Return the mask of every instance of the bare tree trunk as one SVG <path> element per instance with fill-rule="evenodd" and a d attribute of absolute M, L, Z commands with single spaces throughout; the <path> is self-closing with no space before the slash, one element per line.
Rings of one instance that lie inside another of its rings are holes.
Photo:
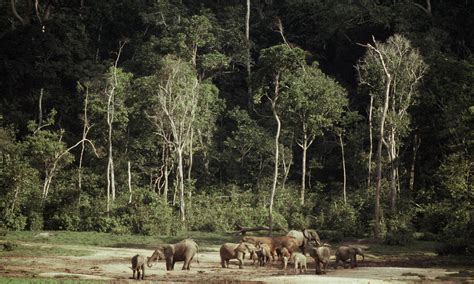
<path fill-rule="evenodd" d="M 179 181 L 178 179 L 180 194 L 180 210 L 181 220 L 184 221 L 186 220 L 185 215 L 185 206 L 184 187 L 184 183 L 183 164 L 183 157 L 182 153 L 183 149 L 179 148 L 177 149 L 178 157 L 178 169 Z"/>
<path fill-rule="evenodd" d="M 250 47 L 251 49 L 250 42 L 250 8 L 251 8 L 250 4 L 250 0 L 247 0 L 246 22 L 246 33 L 247 53 L 247 78 L 248 98 L 250 103 L 252 100 L 251 75 L 251 56 Z"/>
<path fill-rule="evenodd" d="M 304 205 L 305 199 L 305 194 L 306 174 L 306 169 L 307 151 L 308 147 L 307 142 L 307 136 L 305 132 L 304 137 L 303 145 L 301 146 L 303 151 L 302 162 L 302 174 L 301 185 L 300 200 L 300 204 L 303 205 Z"/>
<path fill-rule="evenodd" d="M 275 78 L 275 98 L 271 101 L 272 106 L 272 110 L 275 120 L 277 124 L 277 130 L 275 136 L 275 158 L 274 173 L 274 177 L 272 187 L 270 200 L 269 211 L 270 235 L 272 234 L 273 226 L 273 209 L 274 199 L 276 191 L 278 177 L 279 161 L 279 140 L 281 128 L 281 122 L 278 114 L 276 108 L 276 102 L 278 98 L 279 92 L 279 74 Z"/>
<path fill-rule="evenodd" d="M 397 160 L 396 153 L 396 152 L 395 129 L 394 131 L 393 127 L 390 132 L 390 137 L 389 141 L 390 143 L 389 147 L 390 173 L 390 208 L 392 213 L 396 212 L 396 208 L 397 186 L 397 175 L 396 158 Z"/>
<path fill-rule="evenodd" d="M 374 44 L 374 46 L 367 44 L 366 47 L 371 49 L 378 54 L 379 58 L 384 70 L 386 76 L 385 87 L 385 92 L 384 105 L 382 111 L 382 115 L 380 119 L 380 123 L 378 136 L 378 140 L 376 162 L 376 170 L 377 174 L 376 181 L 375 208 L 374 215 L 374 236 L 377 240 L 380 236 L 380 217 L 381 213 L 380 206 L 380 202 L 382 175 L 382 150 L 384 135 L 384 130 L 385 122 L 389 106 L 391 84 L 392 82 L 392 77 L 387 68 L 382 54 L 378 49 L 374 37 L 372 37 Z"/>
<path fill-rule="evenodd" d="M 412 157 L 410 169 L 409 182 L 409 192 L 412 193 L 413 193 L 414 188 L 415 168 L 416 163 L 417 153 L 420 143 L 418 135 L 415 132 L 414 136 L 412 148 Z"/>
<path fill-rule="evenodd" d="M 368 170 L 367 185 L 367 189 L 368 195 L 370 192 L 371 181 L 372 167 L 372 163 L 373 143 L 372 124 L 373 104 L 373 102 L 374 98 L 372 94 L 370 97 L 369 117 L 369 145 L 368 164 Z"/>
<path fill-rule="evenodd" d="M 344 204 L 347 204 L 347 200 L 346 185 L 346 170 L 345 159 L 344 146 L 342 138 L 342 134 L 340 134 L 338 135 L 341 148 L 342 161 L 343 171 L 343 194 Z"/>
<path fill-rule="evenodd" d="M 89 90 L 88 92 L 88 88 L 86 85 L 86 95 L 84 103 L 84 114 L 83 131 L 81 147 L 81 152 L 79 161 L 78 174 L 78 187 L 81 192 L 82 189 L 82 165 L 85 148 L 85 140 L 90 127 L 89 127 L 87 114 L 88 100 Z"/>
<path fill-rule="evenodd" d="M 41 126 L 43 123 L 43 116 L 42 103 L 44 90 L 42 87 L 40 90 L 40 94 L 38 106 L 38 126 Z"/>
<path fill-rule="evenodd" d="M 168 201 L 168 197 L 169 179 L 169 175 L 170 173 L 168 169 L 168 163 L 165 164 L 164 175 L 165 180 L 164 184 L 163 197 L 166 204 Z"/>
<path fill-rule="evenodd" d="M 128 182 L 129 192 L 130 194 L 128 204 L 132 203 L 132 190 L 131 179 L 132 181 L 131 172 L 131 163 L 132 162 L 128 161 Z"/>
<path fill-rule="evenodd" d="M 191 129 L 191 135 L 189 143 L 189 164 L 187 176 L 188 183 L 191 184 L 191 175 L 193 164 L 193 147 L 194 131 L 195 130 Z"/>

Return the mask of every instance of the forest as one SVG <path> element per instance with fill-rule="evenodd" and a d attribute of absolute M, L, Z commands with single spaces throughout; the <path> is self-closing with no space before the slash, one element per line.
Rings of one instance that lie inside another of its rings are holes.
<path fill-rule="evenodd" d="M 175 235 L 185 231 L 230 232 L 242 227 L 268 226 L 269 230 L 314 228 L 324 238 L 369 237 L 391 244 L 406 244 L 416 237 L 446 243 L 446 251 L 474 255 L 473 123 L 474 107 L 474 1 L 422 0 L 123 0 L 1 0 L 0 7 L 0 224 L 1 230 L 54 230 L 106 232 L 118 234 Z"/>

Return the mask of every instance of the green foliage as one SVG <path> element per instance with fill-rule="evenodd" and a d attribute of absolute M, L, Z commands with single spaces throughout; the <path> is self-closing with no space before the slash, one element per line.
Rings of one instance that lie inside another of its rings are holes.
<path fill-rule="evenodd" d="M 412 225 L 411 227 L 412 218 L 411 214 L 396 214 L 398 215 L 391 216 L 386 222 L 387 229 L 387 233 L 384 239 L 384 243 L 388 245 L 406 245 L 414 240 Z"/>
<path fill-rule="evenodd" d="M 356 236 L 361 234 L 361 229 L 360 227 L 358 213 L 352 205 L 348 203 L 346 205 L 340 198 L 326 207 L 324 207 L 318 219 L 322 230 L 337 231 L 344 236 Z"/>

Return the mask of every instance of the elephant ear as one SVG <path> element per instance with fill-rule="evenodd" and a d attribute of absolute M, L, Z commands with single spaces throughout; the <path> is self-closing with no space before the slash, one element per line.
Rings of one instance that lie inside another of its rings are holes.
<path fill-rule="evenodd" d="M 311 239 L 309 235 L 308 234 L 308 230 L 307 229 L 303 229 L 302 233 L 303 233 L 304 238 L 310 240 Z"/>

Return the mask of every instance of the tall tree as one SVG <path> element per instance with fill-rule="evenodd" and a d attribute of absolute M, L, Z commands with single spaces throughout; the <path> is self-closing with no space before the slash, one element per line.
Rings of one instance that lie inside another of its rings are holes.
<path fill-rule="evenodd" d="M 199 83 L 195 69 L 189 64 L 172 56 L 168 56 L 164 58 L 163 69 L 156 74 L 151 76 L 142 78 L 139 82 L 147 92 L 153 95 L 150 109 L 148 114 L 150 119 L 156 128 L 156 132 L 167 144 L 171 145 L 177 156 L 177 173 L 178 181 L 177 185 L 180 195 L 180 213 L 182 222 L 186 220 L 185 213 L 185 202 L 184 169 L 183 165 L 184 157 L 184 151 L 192 138 L 191 134 L 196 120 L 196 113 L 199 101 Z"/>
<path fill-rule="evenodd" d="M 304 205 L 305 199 L 307 151 L 319 135 L 321 135 L 337 121 L 343 111 L 343 107 L 347 105 L 347 91 L 343 88 L 334 80 L 324 74 L 319 68 L 318 63 L 312 65 L 298 70 L 288 77 L 283 92 L 285 96 L 285 103 L 288 111 L 287 115 L 291 123 L 297 130 L 297 144 L 302 150 L 302 175 L 301 180 L 300 203 Z"/>
<path fill-rule="evenodd" d="M 304 51 L 298 48 L 293 49 L 285 44 L 278 45 L 262 50 L 259 60 L 260 69 L 259 67 L 258 92 L 255 97 L 256 102 L 260 102 L 263 96 L 270 104 L 270 108 L 276 124 L 276 128 L 274 142 L 275 151 L 274 158 L 274 174 L 270 198 L 269 211 L 269 220 L 270 234 L 272 233 L 273 225 L 273 204 L 277 186 L 279 166 L 279 141 L 281 129 L 280 109 L 281 85 L 284 80 L 292 71 L 297 69 L 304 65 Z"/>

